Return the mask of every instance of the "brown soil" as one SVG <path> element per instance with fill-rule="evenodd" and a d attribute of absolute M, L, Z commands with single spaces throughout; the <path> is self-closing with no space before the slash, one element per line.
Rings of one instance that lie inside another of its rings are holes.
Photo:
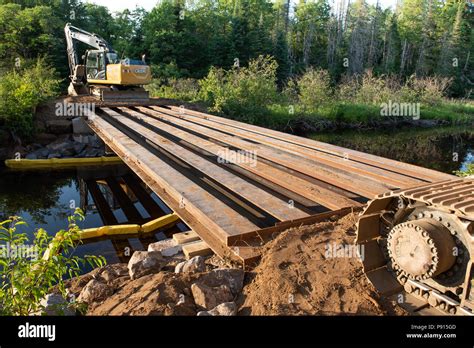
<path fill-rule="evenodd" d="M 248 281 L 239 300 L 240 314 L 249 315 L 404 315 L 404 311 L 391 302 L 380 298 L 362 272 L 360 261 L 354 257 L 325 258 L 327 246 L 342 245 L 352 245 L 354 241 L 356 216 L 350 214 L 338 220 L 323 222 L 314 225 L 290 229 L 284 232 L 265 246 L 265 250 L 260 264 L 249 275 Z"/>

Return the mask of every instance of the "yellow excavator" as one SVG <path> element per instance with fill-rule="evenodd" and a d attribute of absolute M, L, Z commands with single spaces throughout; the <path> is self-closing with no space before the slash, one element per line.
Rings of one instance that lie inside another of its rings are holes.
<path fill-rule="evenodd" d="M 64 28 L 67 45 L 67 51 L 70 70 L 70 76 L 71 82 L 68 89 L 68 93 L 73 96 L 84 95 L 93 95 L 99 97 L 101 101 L 143 100 L 149 98 L 148 92 L 142 86 L 151 83 L 151 74 L 150 67 L 142 60 L 120 59 L 114 49 L 104 39 L 97 35 L 73 26 L 68 22 Z M 81 42 L 93 48 L 94 49 L 88 49 L 82 57 L 83 63 L 79 62 L 76 42 Z"/>

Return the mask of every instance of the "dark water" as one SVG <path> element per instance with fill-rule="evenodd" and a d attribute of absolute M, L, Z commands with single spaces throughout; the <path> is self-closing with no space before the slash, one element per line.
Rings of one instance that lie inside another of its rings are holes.
<path fill-rule="evenodd" d="M 102 219 L 92 197 L 85 184 L 85 180 L 95 180 L 98 185 L 119 224 L 128 222 L 127 217 L 105 182 L 108 178 L 112 177 L 118 180 L 125 175 L 132 173 L 126 166 L 114 166 L 108 165 L 100 167 L 75 169 L 66 169 L 50 171 L 40 170 L 17 171 L 4 168 L 0 168 L 0 220 L 4 220 L 10 216 L 20 216 L 27 222 L 28 226 L 19 226 L 18 231 L 27 232 L 30 237 L 37 228 L 43 228 L 51 235 L 62 229 L 67 229 L 67 217 L 73 214 L 75 207 L 80 207 L 85 213 L 85 220 L 79 223 L 81 228 L 99 227 L 106 224 Z M 165 231 L 159 230 L 140 238 L 128 238 L 117 236 L 112 239 L 92 240 L 78 246 L 74 254 L 79 256 L 90 255 L 101 255 L 105 257 L 108 263 L 126 262 L 134 250 L 146 250 L 148 244 L 166 238 L 166 234 L 187 229 L 182 223 L 172 229 Z M 145 222 L 159 216 L 151 216 L 134 196 L 130 195 L 131 200 Z M 160 216 L 172 212 L 155 194 L 149 191 L 150 196 L 154 200 L 161 210 Z"/>
<path fill-rule="evenodd" d="M 465 170 L 467 163 L 474 163 L 474 131 L 472 127 L 462 126 L 464 127 L 452 127 L 425 129 L 401 129 L 394 130 L 390 129 L 371 131 L 355 131 L 333 132 L 313 134 L 310 138 L 340 146 L 400 161 L 417 165 L 451 174 L 458 170 Z"/>

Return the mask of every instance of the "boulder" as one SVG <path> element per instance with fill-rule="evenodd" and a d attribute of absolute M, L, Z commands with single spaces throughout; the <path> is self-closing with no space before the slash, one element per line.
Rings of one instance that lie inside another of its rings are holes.
<path fill-rule="evenodd" d="M 243 287 L 244 279 L 245 274 L 243 270 L 238 268 L 218 268 L 212 270 L 212 271 L 201 276 L 199 280 L 206 285 L 210 287 L 214 287 L 222 285 L 227 285 L 234 295 L 235 296 L 241 292 Z"/>
<path fill-rule="evenodd" d="M 177 244 L 175 240 L 171 238 L 163 240 L 162 240 L 148 245 L 148 251 L 160 251 L 163 257 L 172 257 L 182 253 L 182 246 Z"/>
<path fill-rule="evenodd" d="M 43 158 L 48 158 L 48 157 L 50 153 L 49 149 L 45 147 L 46 148 L 41 148 L 37 150 L 34 152 L 38 158 L 45 159 Z"/>
<path fill-rule="evenodd" d="M 204 272 L 206 268 L 205 265 L 205 259 L 201 256 L 196 256 L 190 259 L 191 260 L 184 261 L 176 265 L 175 269 L 175 273 L 193 273 Z"/>
<path fill-rule="evenodd" d="M 105 148 L 104 147 L 104 142 L 98 137 L 96 137 L 92 139 L 91 144 L 94 148 L 99 149 Z"/>
<path fill-rule="evenodd" d="M 38 159 L 38 156 L 34 153 L 30 153 L 28 154 L 27 154 L 25 158 L 27 159 L 31 159 L 33 160 Z"/>
<path fill-rule="evenodd" d="M 128 269 L 126 264 L 122 263 L 117 263 L 119 264 L 109 264 L 103 267 L 103 269 L 98 275 L 104 282 L 109 283 L 120 277 L 127 276 L 125 277 L 129 278 L 129 274 Z"/>
<path fill-rule="evenodd" d="M 74 316 L 76 313 L 74 309 L 72 308 L 70 303 L 60 294 L 56 293 L 46 295 L 40 302 L 40 306 L 42 307 L 41 315 L 54 316 L 61 315 L 66 316 Z"/>
<path fill-rule="evenodd" d="M 165 263 L 161 254 L 159 251 L 150 251 L 152 252 L 144 251 L 135 251 L 132 256 L 128 264 L 129 275 L 131 279 L 136 279 L 146 275 L 156 273 L 160 271 L 164 267 Z"/>
<path fill-rule="evenodd" d="M 113 291 L 109 286 L 95 279 L 91 279 L 82 290 L 79 295 L 77 299 L 78 302 L 82 302 L 89 303 L 106 299 L 108 296 L 112 295 Z"/>
<path fill-rule="evenodd" d="M 201 311 L 197 313 L 197 316 L 235 316 L 237 313 L 237 307 L 235 303 L 236 302 L 226 302 L 220 304 L 209 311 Z"/>
<path fill-rule="evenodd" d="M 77 154 L 81 153 L 85 148 L 86 146 L 87 145 L 79 142 L 75 142 L 74 145 L 74 150 Z"/>
<path fill-rule="evenodd" d="M 197 306 L 204 308 L 208 310 L 212 309 L 218 305 L 225 302 L 231 302 L 233 299 L 233 295 L 228 286 L 224 285 L 216 287 L 209 287 L 202 283 L 199 282 L 192 284 L 191 289 L 193 296 L 195 302 Z"/>
<path fill-rule="evenodd" d="M 66 140 L 59 140 L 54 142 L 47 145 L 47 148 L 52 151 L 58 152 L 62 152 L 68 150 L 73 150 L 75 142 L 68 139 L 64 139 Z"/>
<path fill-rule="evenodd" d="M 77 117 L 72 119 L 72 123 L 73 131 L 74 134 L 93 134 L 93 133 L 89 126 L 87 125 L 85 117 Z"/>

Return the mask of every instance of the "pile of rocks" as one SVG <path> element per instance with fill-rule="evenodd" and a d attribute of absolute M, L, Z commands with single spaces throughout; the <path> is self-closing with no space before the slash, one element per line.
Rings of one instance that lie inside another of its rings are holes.
<path fill-rule="evenodd" d="M 101 139 L 96 136 L 87 138 L 87 142 L 83 139 L 75 137 L 71 135 L 64 135 L 45 146 L 38 143 L 34 143 L 26 147 L 26 159 L 39 159 L 62 158 L 70 158 L 99 157 L 105 155 L 105 146 Z"/>
<path fill-rule="evenodd" d="M 232 316 L 237 314 L 238 309 L 235 300 L 242 290 L 244 282 L 244 273 L 243 269 L 217 267 L 213 266 L 205 257 L 199 256 L 186 260 L 180 246 L 170 239 L 151 244 L 147 251 L 135 251 L 128 264 L 120 264 L 108 265 L 92 272 L 85 278 L 80 279 L 80 290 L 78 294 L 77 301 L 93 306 L 101 305 L 104 300 L 113 301 L 113 295 L 123 292 L 115 297 L 126 301 L 135 294 L 123 294 L 131 289 L 151 287 L 155 289 L 151 293 L 160 292 L 155 276 L 164 276 L 158 279 L 170 280 L 169 287 L 178 282 L 183 285 L 175 294 L 175 299 L 170 303 L 168 298 L 163 304 L 173 309 L 173 313 L 181 313 L 185 315 L 212 316 Z M 160 294 L 155 293 L 159 298 Z"/>

